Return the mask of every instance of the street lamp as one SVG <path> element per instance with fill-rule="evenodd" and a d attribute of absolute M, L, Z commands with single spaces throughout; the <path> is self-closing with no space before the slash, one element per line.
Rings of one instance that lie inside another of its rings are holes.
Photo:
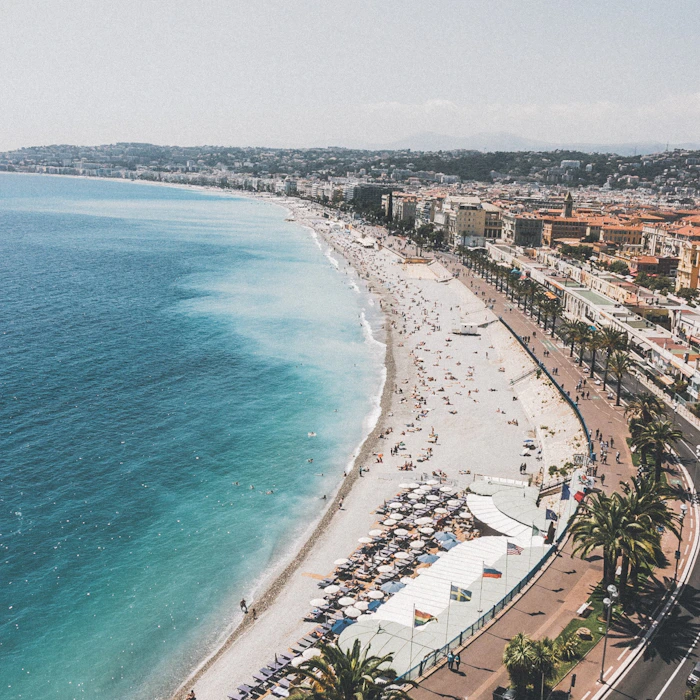
<path fill-rule="evenodd" d="M 680 527 L 678 539 L 678 547 L 675 553 L 675 560 L 674 585 L 677 581 L 677 579 L 679 564 L 681 553 L 680 547 L 681 547 L 683 527 L 685 517 L 687 513 L 688 509 L 687 505 L 684 502 L 680 507 Z"/>
<path fill-rule="evenodd" d="M 607 643 L 613 605 L 618 596 L 618 592 L 616 586 L 611 583 L 607 588 L 607 590 L 609 597 L 604 598 L 603 602 L 607 609 L 606 629 L 605 633 L 603 653 L 601 665 L 601 670 L 599 680 L 600 684 L 604 682 L 605 663 L 605 659 L 607 648 Z"/>

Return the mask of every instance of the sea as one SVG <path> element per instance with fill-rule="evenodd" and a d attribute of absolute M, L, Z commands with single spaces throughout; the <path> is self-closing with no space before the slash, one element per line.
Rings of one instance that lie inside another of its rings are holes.
<path fill-rule="evenodd" d="M 238 600 L 254 598 L 316 520 L 378 415 L 384 370 L 379 311 L 354 271 L 310 230 L 290 221 L 281 206 L 228 193 L 118 181 L 0 173 L 0 697 L 8 699 L 152 700 L 167 697 L 195 665 L 216 648 L 239 617 Z"/>

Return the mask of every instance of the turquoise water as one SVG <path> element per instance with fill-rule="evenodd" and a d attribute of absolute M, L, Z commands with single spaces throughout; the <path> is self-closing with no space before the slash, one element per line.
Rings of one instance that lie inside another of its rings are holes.
<path fill-rule="evenodd" d="M 0 174 L 0 432 L 0 684 L 3 698 L 163 698 L 213 646 L 236 616 L 239 597 L 253 595 L 262 578 L 322 511 L 322 494 L 332 492 L 365 432 L 381 385 L 383 348 L 371 339 L 360 315 L 376 323 L 366 296 L 351 287 L 352 273 L 306 230 L 286 221 L 282 208 L 244 198 L 129 183 Z"/>

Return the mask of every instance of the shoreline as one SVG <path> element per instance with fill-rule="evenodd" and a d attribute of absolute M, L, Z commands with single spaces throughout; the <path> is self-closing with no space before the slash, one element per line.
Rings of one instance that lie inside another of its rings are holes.
<path fill-rule="evenodd" d="M 394 332 L 384 306 L 380 303 L 380 309 L 384 322 L 385 335 L 382 341 L 385 346 L 383 385 L 379 402 L 380 411 L 374 425 L 361 442 L 334 493 L 326 508 L 315 524 L 311 525 L 309 534 L 300 536 L 301 545 L 290 550 L 291 559 L 285 565 L 283 560 L 278 566 L 282 569 L 277 574 L 270 572 L 271 582 L 264 587 L 262 595 L 254 600 L 254 606 L 259 616 L 269 609 L 278 598 L 291 577 L 313 551 L 319 540 L 328 530 L 339 509 L 339 504 L 350 494 L 359 478 L 358 464 L 369 461 L 373 447 L 382 432 L 392 407 L 393 386 L 396 382 L 396 359 L 394 355 Z M 214 652 L 201 662 L 193 672 L 180 684 L 171 696 L 171 700 L 184 700 L 186 693 L 212 668 L 240 637 L 254 628 L 256 620 L 247 614 L 236 626 Z M 310 229 L 343 258 L 367 284 L 367 293 L 382 300 L 391 294 L 379 281 L 371 277 L 365 279 L 340 248 L 325 236 L 323 232 L 313 228 L 308 222 L 301 223 L 295 219 L 294 223 L 303 228 Z M 255 196 L 247 193 L 240 196 L 277 205 L 293 216 L 294 212 L 283 203 L 267 197 Z M 165 183 L 144 183 L 149 184 L 161 184 L 179 187 L 191 187 Z M 195 187 L 199 190 L 210 190 L 204 187 Z"/>

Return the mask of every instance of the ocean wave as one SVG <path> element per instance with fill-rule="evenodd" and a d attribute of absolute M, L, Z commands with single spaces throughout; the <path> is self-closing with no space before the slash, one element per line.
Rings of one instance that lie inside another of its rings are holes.
<path fill-rule="evenodd" d="M 336 269 L 339 269 L 339 264 L 338 260 L 331 255 L 331 250 L 330 248 L 325 251 L 325 255 L 331 263 Z"/>

